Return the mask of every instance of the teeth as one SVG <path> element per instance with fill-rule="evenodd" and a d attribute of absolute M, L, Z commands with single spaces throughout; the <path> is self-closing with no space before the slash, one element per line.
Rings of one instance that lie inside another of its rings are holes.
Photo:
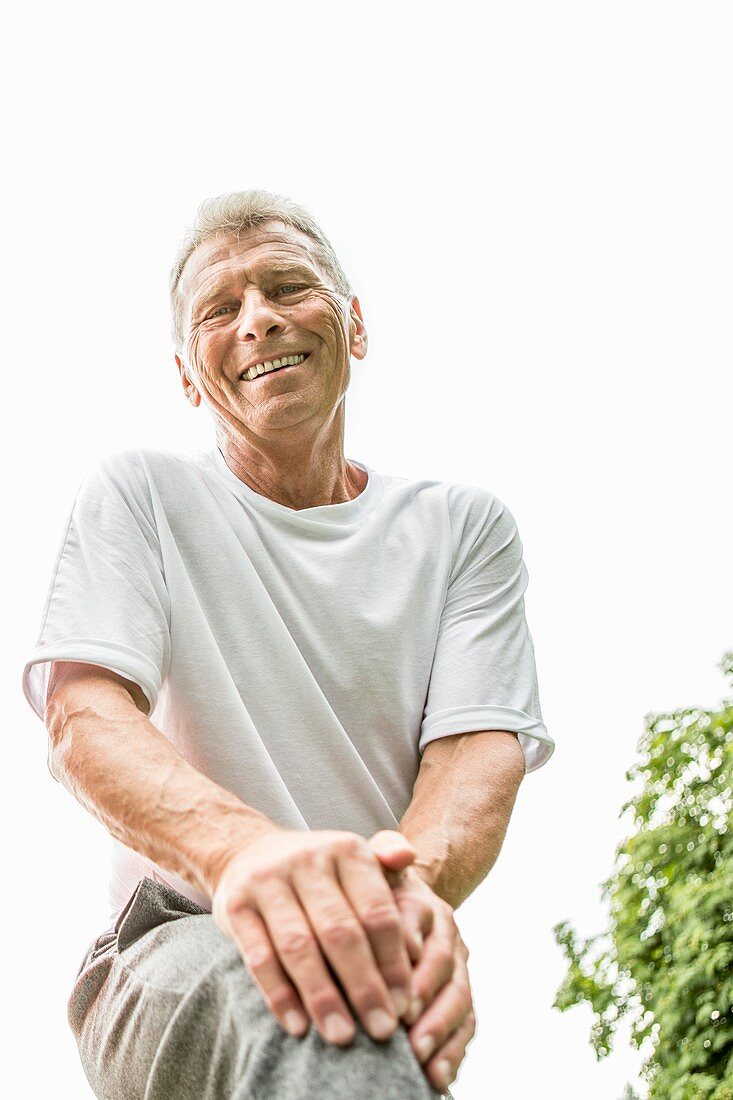
<path fill-rule="evenodd" d="M 282 366 L 299 364 L 306 358 L 305 354 L 293 355 L 258 364 L 244 372 L 243 379 L 251 380 L 260 375 L 277 369 Z"/>

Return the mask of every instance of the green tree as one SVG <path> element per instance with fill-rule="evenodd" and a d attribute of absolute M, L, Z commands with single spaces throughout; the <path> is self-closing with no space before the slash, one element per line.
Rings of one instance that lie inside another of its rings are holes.
<path fill-rule="evenodd" d="M 643 780 L 643 790 L 623 805 L 618 817 L 632 810 L 634 832 L 617 847 L 613 875 L 600 886 L 611 910 L 608 930 L 582 942 L 567 920 L 552 929 L 570 964 L 552 1006 L 563 1012 L 578 1003 L 588 1003 L 595 1014 L 590 1038 L 599 1061 L 610 1052 L 614 1033 L 624 1016 L 629 1020 L 633 1045 L 652 1049 L 641 1069 L 652 1100 L 733 1100 L 733 730 L 733 698 L 711 711 L 694 707 L 667 714 L 647 715 L 637 763 L 625 774 L 628 781 Z M 720 667 L 733 687 L 733 651 L 725 654 Z"/>

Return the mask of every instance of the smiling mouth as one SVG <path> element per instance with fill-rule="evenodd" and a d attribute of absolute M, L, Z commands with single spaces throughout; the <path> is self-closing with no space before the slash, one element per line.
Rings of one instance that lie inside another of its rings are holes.
<path fill-rule="evenodd" d="M 263 376 L 269 374 L 288 369 L 299 365 L 307 359 L 310 353 L 300 353 L 282 357 L 271 361 L 264 361 L 247 370 L 241 375 L 241 379 L 251 381 Z"/>

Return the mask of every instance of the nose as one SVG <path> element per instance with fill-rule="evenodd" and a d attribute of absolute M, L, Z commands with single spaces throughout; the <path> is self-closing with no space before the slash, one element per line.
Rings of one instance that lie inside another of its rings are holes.
<path fill-rule="evenodd" d="M 261 342 L 269 335 L 278 331 L 282 326 L 282 319 L 266 296 L 257 287 L 250 287 L 245 290 L 238 322 L 238 335 L 241 340 L 247 342 Z"/>

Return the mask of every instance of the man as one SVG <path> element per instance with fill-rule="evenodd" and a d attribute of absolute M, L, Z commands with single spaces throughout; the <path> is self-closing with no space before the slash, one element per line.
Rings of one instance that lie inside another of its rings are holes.
<path fill-rule="evenodd" d="M 94 941 L 82 962 L 68 1007 L 86 1075 L 98 1097 L 171 1098 L 375 1097 L 381 1100 L 433 1097 L 452 1082 L 475 1030 L 467 956 L 452 913 L 485 876 L 499 853 L 521 778 L 547 761 L 555 747 L 541 720 L 533 649 L 522 602 L 527 578 L 516 524 L 503 503 L 479 487 L 383 475 L 343 453 L 345 400 L 352 359 L 363 361 L 368 345 L 362 310 L 326 237 L 305 210 L 285 198 L 254 190 L 203 202 L 171 272 L 171 300 L 176 363 L 186 398 L 214 418 L 217 446 L 193 457 L 146 449 L 119 452 L 94 466 L 78 492 L 54 571 L 39 641 L 24 670 L 24 690 L 49 731 L 49 768 L 114 837 L 110 928 Z"/>

